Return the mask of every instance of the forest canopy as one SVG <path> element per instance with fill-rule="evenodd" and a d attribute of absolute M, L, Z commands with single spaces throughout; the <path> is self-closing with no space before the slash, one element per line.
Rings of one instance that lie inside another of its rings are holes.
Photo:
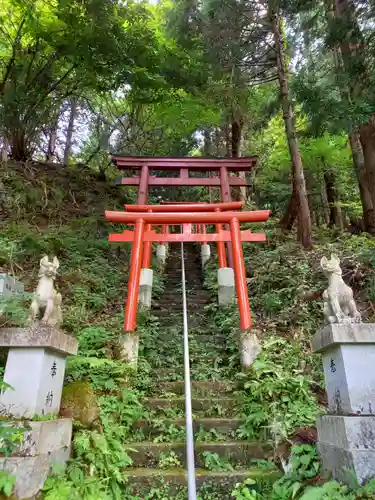
<path fill-rule="evenodd" d="M 152 2 L 96 0 L 57 1 L 4 0 L 0 8 L 0 138 L 3 160 L 55 162 L 64 167 L 75 164 L 100 172 L 103 179 L 110 169 L 109 154 L 177 156 L 194 155 L 229 157 L 258 154 L 258 169 L 247 175 L 250 190 L 232 194 L 255 206 L 270 208 L 285 231 L 297 227 L 298 238 L 306 249 L 312 245 L 311 225 L 327 225 L 342 230 L 349 227 L 375 234 L 375 169 L 374 29 L 375 3 L 358 0 L 205 0 L 201 2 L 182 0 Z"/>

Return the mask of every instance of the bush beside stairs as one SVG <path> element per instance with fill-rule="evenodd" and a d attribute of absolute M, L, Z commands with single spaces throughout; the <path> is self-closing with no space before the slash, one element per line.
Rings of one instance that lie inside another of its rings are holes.
<path fill-rule="evenodd" d="M 204 289 L 199 255 L 194 245 L 185 245 L 185 258 L 189 335 L 190 365 L 192 384 L 192 401 L 195 444 L 196 478 L 198 489 L 212 489 L 213 498 L 223 499 L 232 498 L 230 493 L 236 483 L 252 477 L 258 481 L 271 481 L 275 476 L 275 470 L 259 467 L 259 463 L 270 456 L 272 450 L 268 443 L 243 441 L 237 438 L 236 431 L 242 423 L 238 402 L 233 394 L 235 386 L 229 365 L 229 354 L 226 336 L 214 332 L 206 308 L 213 300 L 209 292 Z M 141 353 L 151 364 L 153 381 L 148 396 L 143 400 L 152 415 L 147 420 L 137 421 L 134 430 L 134 441 L 129 444 L 134 468 L 126 470 L 133 493 L 139 495 L 162 483 L 168 483 L 171 494 L 187 484 L 185 445 L 185 414 L 182 313 L 182 295 L 180 246 L 170 246 L 165 273 L 166 282 L 164 291 L 158 301 L 154 302 L 152 314 L 156 315 L 160 323 L 160 333 L 146 345 L 141 346 Z"/>

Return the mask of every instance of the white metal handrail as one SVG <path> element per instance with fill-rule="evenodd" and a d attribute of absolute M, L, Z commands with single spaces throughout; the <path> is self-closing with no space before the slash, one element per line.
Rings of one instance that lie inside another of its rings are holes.
<path fill-rule="evenodd" d="M 190 372 L 189 350 L 188 335 L 188 320 L 187 311 L 186 288 L 185 274 L 184 251 L 184 246 L 181 241 L 181 258 L 182 280 L 183 312 L 183 327 L 184 349 L 184 367 L 185 389 L 185 405 L 186 427 L 186 446 L 187 462 L 188 484 L 188 500 L 196 500 L 196 483 L 195 470 L 194 447 L 194 440 L 192 414 L 191 389 Z"/>

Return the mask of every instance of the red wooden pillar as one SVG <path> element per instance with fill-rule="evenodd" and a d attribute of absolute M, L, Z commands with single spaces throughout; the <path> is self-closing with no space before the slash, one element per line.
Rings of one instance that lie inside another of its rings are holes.
<path fill-rule="evenodd" d="M 139 289 L 141 268 L 142 256 L 142 246 L 144 231 L 144 220 L 140 218 L 135 221 L 134 239 L 132 245 L 131 262 L 128 286 L 128 290 L 125 311 L 124 331 L 134 331 L 136 327 L 136 320 Z"/>
<path fill-rule="evenodd" d="M 248 296 L 248 292 L 246 280 L 246 274 L 243 256 L 240 227 L 239 222 L 237 218 L 233 218 L 230 222 L 231 238 L 233 254 L 236 256 L 233 263 L 237 297 L 240 316 L 240 325 L 242 329 L 250 329 L 252 325 L 251 314 Z"/>
<path fill-rule="evenodd" d="M 225 166 L 221 166 L 220 171 L 220 175 L 221 197 L 221 202 L 231 202 L 231 191 L 229 181 L 229 177 L 227 168 Z M 229 267 L 233 268 L 234 262 L 232 248 L 229 242 L 227 245 L 228 259 Z M 229 227 L 226 223 L 225 228 L 227 230 L 229 230 Z"/>
<path fill-rule="evenodd" d="M 143 205 L 147 204 L 148 194 L 149 173 L 149 169 L 148 165 L 143 165 L 141 171 L 139 183 L 137 200 L 137 204 L 141 204 Z"/>
<path fill-rule="evenodd" d="M 225 246 L 224 242 L 218 240 L 217 244 L 218 260 L 219 264 L 219 268 L 222 268 L 227 267 L 226 257 Z M 222 225 L 221 224 L 217 224 L 215 225 L 217 234 L 221 234 Z M 221 212 L 220 211 L 219 207 L 214 211 L 219 212 Z"/>
<path fill-rule="evenodd" d="M 144 244 L 143 253 L 143 257 L 142 268 L 150 268 L 151 263 L 152 251 L 152 242 L 147 240 Z M 151 230 L 152 229 L 152 225 L 150 224 L 146 224 L 145 229 L 146 232 Z M 149 210 L 147 211 L 150 213 L 153 211 Z"/>
<path fill-rule="evenodd" d="M 143 205 L 147 204 L 148 198 L 149 169 L 148 164 L 142 166 L 140 176 L 138 192 L 137 200 L 137 204 L 143 204 Z M 142 268 L 149 268 L 151 263 L 151 258 L 152 242 L 145 242 L 143 250 L 143 257 Z M 147 224 L 145 230 L 148 231 L 153 227 L 149 224 Z"/>

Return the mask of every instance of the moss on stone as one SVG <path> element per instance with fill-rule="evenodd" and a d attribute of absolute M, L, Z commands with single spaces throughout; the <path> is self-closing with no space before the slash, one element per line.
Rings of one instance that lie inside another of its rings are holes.
<path fill-rule="evenodd" d="M 75 381 L 63 387 L 60 414 L 62 416 L 70 417 L 80 422 L 83 426 L 88 427 L 92 426 L 99 417 L 100 411 L 94 391 L 90 383 L 86 381 Z"/>

